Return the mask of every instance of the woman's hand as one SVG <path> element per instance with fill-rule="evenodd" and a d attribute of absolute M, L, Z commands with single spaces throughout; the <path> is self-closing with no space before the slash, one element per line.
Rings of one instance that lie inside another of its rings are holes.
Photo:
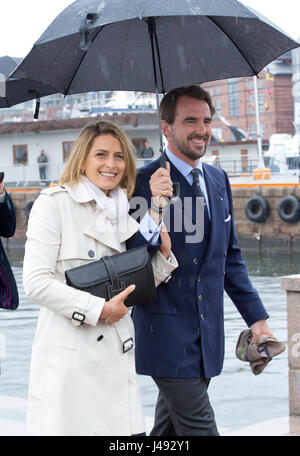
<path fill-rule="evenodd" d="M 160 247 L 159 250 L 164 257 L 168 259 L 170 257 L 171 249 L 171 240 L 168 232 L 166 228 L 164 223 L 162 223 L 161 232 L 160 231 L 161 242 L 162 242 Z"/>
<path fill-rule="evenodd" d="M 105 319 L 108 323 L 112 324 L 119 321 L 126 315 L 128 311 L 128 307 L 124 305 L 124 301 L 129 294 L 134 291 L 136 285 L 130 285 L 124 290 L 112 298 L 104 304 L 100 317 L 100 318 Z"/>

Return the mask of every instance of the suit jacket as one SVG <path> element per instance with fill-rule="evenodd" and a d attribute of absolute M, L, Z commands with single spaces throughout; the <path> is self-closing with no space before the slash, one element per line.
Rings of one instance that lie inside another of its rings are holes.
<path fill-rule="evenodd" d="M 0 307 L 7 309 L 14 310 L 18 307 L 19 300 L 17 287 L 13 273 L 0 239 Z M 7 238 L 11 237 L 14 235 L 16 227 L 16 221 L 14 207 L 10 196 L 5 191 L 5 201 L 0 204 L 0 236 Z"/>
<path fill-rule="evenodd" d="M 211 223 L 209 240 L 203 263 L 199 264 L 197 256 L 198 244 L 187 242 L 191 223 L 196 223 L 195 214 L 191 214 L 190 206 L 187 197 L 195 198 L 192 188 L 179 171 L 171 163 L 171 180 L 180 184 L 180 199 L 171 210 L 170 220 L 165 220 L 170 230 L 173 251 L 179 264 L 178 269 L 172 273 L 172 279 L 158 287 L 158 297 L 156 301 L 134 308 L 133 315 L 136 337 L 136 371 L 141 374 L 171 378 L 196 378 L 200 376 L 207 378 L 218 375 L 222 369 L 224 354 L 224 333 L 223 294 L 225 289 L 245 321 L 249 326 L 258 320 L 269 317 L 256 291 L 249 280 L 246 266 L 237 243 L 233 215 L 233 207 L 230 183 L 225 172 L 209 165 L 203 164 L 204 175 L 209 201 Z M 159 168 L 159 159 L 138 170 L 135 195 L 145 197 L 150 204 L 151 194 L 149 184 L 150 176 Z M 182 215 L 181 229 L 178 226 L 178 219 Z M 173 226 L 176 214 L 176 221 L 177 227 Z"/>

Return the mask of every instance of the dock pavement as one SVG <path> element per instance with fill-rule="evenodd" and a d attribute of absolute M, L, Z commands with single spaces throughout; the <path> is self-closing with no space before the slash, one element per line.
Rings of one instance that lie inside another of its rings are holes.
<path fill-rule="evenodd" d="M 28 436 L 26 429 L 26 421 L 27 399 L 8 396 L 0 396 L 0 436 Z M 219 428 L 220 435 L 225 436 L 300 436 L 300 432 L 290 432 L 290 417 L 277 417 L 270 420 L 260 422 L 238 429 L 233 429 Z M 147 416 L 145 420 L 146 422 L 146 432 L 148 436 L 153 423 L 153 417 L 149 417 Z"/>

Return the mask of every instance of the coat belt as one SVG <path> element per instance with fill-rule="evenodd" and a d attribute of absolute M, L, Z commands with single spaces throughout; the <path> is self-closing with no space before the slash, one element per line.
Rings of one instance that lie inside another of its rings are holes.
<path fill-rule="evenodd" d="M 130 334 L 129 330 L 125 321 L 120 320 L 119 322 L 114 323 L 113 327 L 114 327 L 120 340 L 121 345 L 123 353 L 125 353 L 132 349 L 134 345 L 133 338 Z"/>

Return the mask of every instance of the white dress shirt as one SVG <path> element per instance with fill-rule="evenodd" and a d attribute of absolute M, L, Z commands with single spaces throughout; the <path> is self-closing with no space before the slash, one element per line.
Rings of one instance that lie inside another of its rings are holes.
<path fill-rule="evenodd" d="M 186 179 L 192 187 L 193 181 L 193 177 L 191 173 L 193 169 L 190 165 L 176 156 L 166 147 L 166 154 L 170 161 L 177 169 Z M 201 160 L 199 160 L 196 167 L 200 170 L 199 181 L 201 190 L 204 196 L 208 212 L 210 218 L 210 213 L 209 202 L 203 170 L 203 166 Z"/>

